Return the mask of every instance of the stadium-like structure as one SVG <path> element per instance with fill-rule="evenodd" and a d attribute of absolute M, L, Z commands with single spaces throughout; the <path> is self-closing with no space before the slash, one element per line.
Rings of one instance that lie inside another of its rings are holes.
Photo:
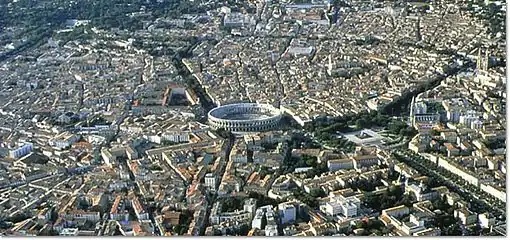
<path fill-rule="evenodd" d="M 215 129 L 223 128 L 226 130 L 233 132 L 251 132 L 271 130 L 277 127 L 282 117 L 282 112 L 278 109 L 269 104 L 247 103 L 238 103 L 234 104 L 230 104 L 217 107 L 208 112 L 208 117 L 209 125 Z"/>

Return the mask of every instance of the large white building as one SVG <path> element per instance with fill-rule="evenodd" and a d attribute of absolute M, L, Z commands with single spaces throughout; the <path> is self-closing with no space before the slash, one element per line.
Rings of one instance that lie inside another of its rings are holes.
<path fill-rule="evenodd" d="M 331 216 L 342 215 L 346 217 L 352 217 L 357 215 L 358 213 L 358 209 L 360 208 L 361 202 L 358 198 L 353 196 L 351 197 L 336 196 L 338 197 L 331 198 L 330 202 L 327 202 L 325 205 L 321 206 L 321 210 L 327 214 Z"/>
<path fill-rule="evenodd" d="M 417 102 L 416 104 L 415 102 L 414 109 L 414 114 L 426 114 L 427 112 L 427 104 L 424 102 Z"/>
<path fill-rule="evenodd" d="M 487 184 L 483 183 L 485 184 L 480 184 L 480 189 L 485 192 L 500 200 L 504 202 L 506 202 L 506 192 L 504 187 L 502 188 L 494 186 L 491 184 Z"/>
<path fill-rule="evenodd" d="M 327 163 L 328 169 L 331 171 L 336 171 L 342 169 L 350 169 L 354 168 L 354 164 L 352 159 L 348 158 L 343 158 L 345 159 L 340 159 L 328 160 Z"/>
<path fill-rule="evenodd" d="M 221 224 L 227 222 L 236 222 L 240 223 L 245 222 L 249 222 L 252 218 L 255 210 L 256 204 L 256 199 L 250 198 L 245 200 L 244 205 L 242 210 L 235 210 L 232 212 L 222 212 L 221 202 L 216 202 L 213 206 L 209 219 L 210 223 L 214 225 Z M 262 227 L 262 218 L 259 218 L 259 222 L 257 226 Z"/>
<path fill-rule="evenodd" d="M 475 112 L 477 111 L 469 110 L 471 111 L 467 111 L 464 115 L 463 113 L 459 118 L 459 123 L 460 123 L 466 126 L 471 127 L 471 124 L 476 121 L 480 119 L 480 116 Z"/>
<path fill-rule="evenodd" d="M 278 232 L 277 227 L 276 225 L 266 225 L 265 230 L 265 236 L 278 236 Z"/>
<path fill-rule="evenodd" d="M 410 209 L 404 205 L 399 205 L 401 206 L 398 206 L 390 208 L 383 210 L 381 215 L 391 216 L 396 217 L 402 216 L 410 213 Z"/>
<path fill-rule="evenodd" d="M 60 231 L 59 235 L 62 236 L 78 236 L 79 229 L 77 228 L 64 228 Z"/>
<path fill-rule="evenodd" d="M 255 229 L 261 229 L 263 228 L 263 224 L 264 212 L 261 210 L 257 209 L 257 210 L 254 217 L 252 221 L 252 228 Z"/>
<path fill-rule="evenodd" d="M 279 214 L 281 222 L 281 224 L 285 224 L 292 223 L 296 220 L 296 208 L 293 203 L 282 203 L 278 205 Z"/>
<path fill-rule="evenodd" d="M 190 132 L 186 131 L 180 131 L 174 130 L 176 131 L 169 131 L 165 132 L 160 135 L 147 135 L 146 137 L 148 141 L 155 143 L 160 144 L 165 141 L 167 141 L 175 143 L 188 143 L 190 139 Z"/>
<path fill-rule="evenodd" d="M 274 213 L 273 209 L 271 205 L 267 205 L 258 208 L 255 213 L 255 216 L 252 221 L 252 228 L 255 229 L 264 229 L 265 225 L 264 221 L 263 220 L 265 215 L 266 219 L 268 225 L 269 224 L 274 221 Z"/>
<path fill-rule="evenodd" d="M 338 202 L 327 202 L 324 206 L 324 211 L 329 215 L 334 216 L 338 215 L 342 213 L 342 204 Z"/>
<path fill-rule="evenodd" d="M 207 173 L 205 176 L 205 186 L 213 190 L 216 190 L 217 183 L 216 182 L 216 176 L 212 173 Z"/>
<path fill-rule="evenodd" d="M 412 124 L 415 128 L 421 130 L 421 129 L 426 130 L 431 129 L 437 125 L 439 123 L 440 119 L 440 115 L 438 114 L 423 114 L 419 115 L 415 115 L 411 118 Z"/>
<path fill-rule="evenodd" d="M 77 142 L 80 138 L 80 136 L 78 135 L 65 132 L 61 134 L 60 134 L 49 140 L 49 145 L 58 149 L 62 149 L 69 148 L 73 143 Z"/>
<path fill-rule="evenodd" d="M 454 212 L 454 217 L 460 219 L 461 223 L 465 225 L 468 225 L 476 223 L 477 219 L 477 215 L 466 208 L 461 208 L 463 209 L 455 209 Z"/>
<path fill-rule="evenodd" d="M 404 233 L 408 235 L 412 235 L 417 232 L 419 232 L 425 230 L 424 224 L 424 220 L 419 218 L 415 215 L 414 214 L 410 214 L 410 217 L 409 222 L 403 222 L 401 228 L 401 229 Z"/>
<path fill-rule="evenodd" d="M 483 121 L 479 120 L 476 120 L 470 123 L 472 124 L 470 125 L 471 129 L 481 129 L 483 126 Z"/>
<path fill-rule="evenodd" d="M 412 183 L 408 184 L 406 180 L 405 192 L 408 193 L 412 193 L 418 201 L 432 200 L 438 197 L 439 193 L 435 191 L 426 191 L 426 189 L 423 183 L 421 181 L 419 185 L 417 185 Z"/>
<path fill-rule="evenodd" d="M 462 114 L 462 113 L 470 104 L 464 99 L 456 98 L 458 99 L 453 99 L 445 100 L 441 103 L 446 111 L 447 115 L 446 114 L 448 122 L 458 123 Z"/>
<path fill-rule="evenodd" d="M 257 200 L 252 198 L 245 200 L 244 205 L 243 207 L 244 211 L 249 212 L 252 216 L 253 217 L 256 211 L 256 206 Z"/>
<path fill-rule="evenodd" d="M 185 143 L 189 142 L 190 136 L 189 137 L 190 133 L 187 131 L 167 131 L 169 132 L 164 132 L 161 136 L 161 140 L 170 141 L 170 142 L 179 143 Z"/>
<path fill-rule="evenodd" d="M 478 214 L 478 219 L 479 223 L 482 228 L 489 228 L 495 225 L 495 218 L 490 216 L 489 213 Z"/>
<path fill-rule="evenodd" d="M 33 144 L 31 143 L 24 143 L 23 145 L 15 149 L 9 151 L 9 157 L 14 158 L 19 158 L 27 155 L 32 152 L 33 148 Z"/>
<path fill-rule="evenodd" d="M 245 16 L 243 13 L 237 12 L 230 12 L 226 14 L 225 15 L 223 21 L 224 26 L 229 27 L 240 27 L 245 25 L 246 24 L 251 22 L 249 17 Z"/>
<path fill-rule="evenodd" d="M 83 219 L 91 221 L 95 223 L 101 219 L 100 212 L 94 211 L 93 211 L 73 210 L 72 211 L 65 213 L 64 216 L 66 218 Z"/>

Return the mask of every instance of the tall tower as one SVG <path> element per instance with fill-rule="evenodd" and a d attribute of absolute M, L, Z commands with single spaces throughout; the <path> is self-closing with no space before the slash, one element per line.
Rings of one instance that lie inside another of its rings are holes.
<path fill-rule="evenodd" d="M 281 87 L 277 92 L 276 100 L 273 104 L 274 107 L 278 109 L 280 109 L 281 105 L 281 90 L 282 92 Z"/>
<path fill-rule="evenodd" d="M 328 59 L 328 74 L 331 75 L 333 70 L 333 66 L 331 54 L 329 54 Z"/>
<path fill-rule="evenodd" d="M 414 110 L 415 100 L 416 96 L 413 96 L 410 106 L 410 113 L 413 117 L 414 115 Z"/>
<path fill-rule="evenodd" d="M 410 104 L 410 109 L 409 124 L 410 122 L 411 126 L 414 126 L 415 123 L 414 118 L 415 114 L 414 109 L 415 101 L 415 97 L 414 95 Z"/>
<path fill-rule="evenodd" d="M 477 63 L 477 70 L 478 70 L 482 69 L 481 62 L 481 48 L 478 48 Z"/>
<path fill-rule="evenodd" d="M 484 64 L 483 69 L 484 71 L 488 71 L 489 65 L 489 53 L 488 49 L 486 49 L 485 54 Z"/>
<path fill-rule="evenodd" d="M 481 48 L 478 49 L 477 64 L 477 71 L 479 74 L 483 74 L 487 72 L 489 67 L 489 53 L 488 49 L 485 49 L 485 55 L 483 59 L 482 56 L 481 52 L 482 52 Z"/>
<path fill-rule="evenodd" d="M 415 24 L 415 33 L 416 41 L 419 42 L 422 40 L 421 30 L 420 28 L 421 20 L 421 16 L 418 16 L 418 19 L 416 23 Z"/>

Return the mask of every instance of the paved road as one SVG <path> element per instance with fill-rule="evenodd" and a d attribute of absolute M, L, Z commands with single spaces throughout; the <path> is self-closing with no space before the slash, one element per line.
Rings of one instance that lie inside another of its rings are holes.
<path fill-rule="evenodd" d="M 392 153 L 404 162 L 415 163 L 411 165 L 417 166 L 419 172 L 430 177 L 433 177 L 440 180 L 451 190 L 457 193 L 467 201 L 473 204 L 479 205 L 481 207 L 488 210 L 496 216 L 505 215 L 505 210 L 498 208 L 491 204 L 485 201 L 486 195 L 481 196 L 474 192 L 470 192 L 465 190 L 465 186 L 456 182 L 452 179 L 447 178 L 435 169 L 431 169 L 429 166 L 425 166 L 422 162 L 416 161 L 412 158 L 409 157 L 408 153 L 398 150 L 396 150 Z M 423 161 L 428 161 L 427 159 Z"/>

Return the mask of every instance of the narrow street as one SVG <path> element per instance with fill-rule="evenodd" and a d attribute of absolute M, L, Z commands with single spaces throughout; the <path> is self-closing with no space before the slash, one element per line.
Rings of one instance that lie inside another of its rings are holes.
<path fill-rule="evenodd" d="M 235 142 L 235 136 L 232 135 L 230 139 L 229 139 L 223 144 L 221 152 L 225 154 L 223 159 L 227 164 L 229 160 L 230 162 L 230 153 Z M 215 193 L 212 195 L 208 194 L 204 194 L 206 197 L 208 207 L 207 210 L 205 217 L 207 223 L 210 215 L 212 206 L 216 202 L 217 198 L 217 194 Z M 226 164 L 220 169 L 219 174 L 222 178 L 224 173 Z M 219 179 L 220 184 L 222 181 L 222 179 Z M 203 226 L 207 226 L 207 224 L 206 224 Z"/>
<path fill-rule="evenodd" d="M 206 114 L 210 110 L 217 106 L 209 97 L 202 86 L 185 65 L 182 60 L 181 55 L 191 54 L 193 49 L 201 42 L 199 41 L 195 41 L 181 53 L 177 53 L 174 57 L 174 64 L 177 69 L 179 74 L 182 78 L 186 80 L 187 86 L 190 89 L 195 93 L 200 100 L 200 103 Z"/>

